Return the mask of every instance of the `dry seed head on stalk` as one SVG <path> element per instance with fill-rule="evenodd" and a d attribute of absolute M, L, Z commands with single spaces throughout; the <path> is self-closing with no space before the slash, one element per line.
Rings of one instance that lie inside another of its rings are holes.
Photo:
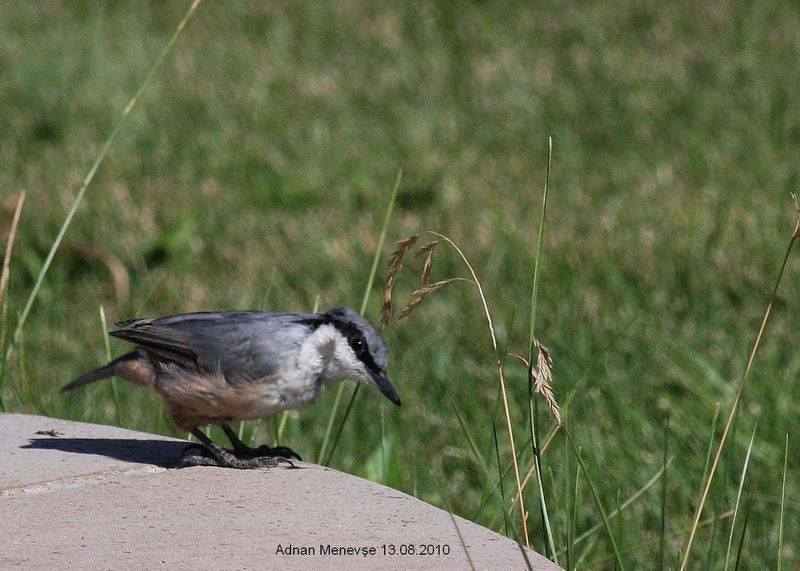
<path fill-rule="evenodd" d="M 432 265 L 432 260 L 433 252 L 440 240 L 434 240 L 436 241 L 429 242 L 420 247 L 418 251 L 415 255 L 416 258 L 427 253 L 421 274 L 421 283 L 426 284 L 430 276 Z"/>
<path fill-rule="evenodd" d="M 443 280 L 430 284 L 426 284 L 422 287 L 412 293 L 412 300 L 397 314 L 396 319 L 400 320 L 408 316 L 415 308 L 421 304 L 425 297 L 431 294 L 447 284 L 457 281 L 466 281 L 471 282 L 471 280 L 467 280 L 463 278 L 452 278 Z"/>
<path fill-rule="evenodd" d="M 800 204 L 798 204 L 798 199 L 796 193 L 791 193 L 791 196 L 794 202 L 796 211 L 797 217 L 795 232 L 793 236 L 793 239 L 800 238 Z"/>
<path fill-rule="evenodd" d="M 380 324 L 381 328 L 385 327 L 391 319 L 392 311 L 392 297 L 394 285 L 397 273 L 402 260 L 407 252 L 417 241 L 419 235 L 413 235 L 408 238 L 395 242 L 396 248 L 391 257 L 388 266 L 387 276 L 384 289 L 384 296 L 380 319 Z"/>
<path fill-rule="evenodd" d="M 553 362 L 552 357 L 549 350 L 537 340 L 535 338 L 532 343 L 531 352 L 531 358 L 528 364 L 528 375 L 534 392 L 544 397 L 553 416 L 557 424 L 561 425 L 560 409 L 551 387 Z M 536 354 L 536 363 L 535 368 L 533 363 L 534 351 Z"/>
<path fill-rule="evenodd" d="M 17 198 L 16 205 L 14 208 L 12 221 L 8 233 L 6 244 L 5 253 L 0 271 L 0 305 L 3 305 L 4 295 L 9 279 L 9 269 L 11 257 L 19 220 L 26 196 L 26 191 L 21 191 Z M 10 208 L 11 200 L 8 203 Z"/>

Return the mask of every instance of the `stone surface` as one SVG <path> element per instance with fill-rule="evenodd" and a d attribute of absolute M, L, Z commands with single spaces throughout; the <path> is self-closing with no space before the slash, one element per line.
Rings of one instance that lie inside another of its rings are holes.
<path fill-rule="evenodd" d="M 441 510 L 401 492 L 321 466 L 299 462 L 293 467 L 242 471 L 212 467 L 174 468 L 187 442 L 122 429 L 26 415 L 0 414 L 0 542 L 0 568 L 15 566 L 43 568 L 73 566 L 84 569 L 158 568 L 215 569 L 220 568 L 340 569 L 469 569 L 471 560 L 476 569 L 526 568 L 522 552 L 516 543 L 485 528 Z M 524 550 L 534 570 L 559 569 L 554 564 L 532 550 Z"/>

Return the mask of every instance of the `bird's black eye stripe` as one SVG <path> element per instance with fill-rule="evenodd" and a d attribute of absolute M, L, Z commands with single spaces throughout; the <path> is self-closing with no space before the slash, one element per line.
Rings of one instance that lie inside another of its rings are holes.
<path fill-rule="evenodd" d="M 348 341 L 351 347 L 358 357 L 363 359 L 363 355 L 368 352 L 368 348 L 365 339 L 360 335 L 356 337 L 348 338 Z"/>
<path fill-rule="evenodd" d="M 365 339 L 359 330 L 355 327 L 348 323 L 334 322 L 333 324 L 344 336 L 347 340 L 350 346 L 359 358 L 363 359 L 365 355 L 369 355 L 369 348 Z"/>
<path fill-rule="evenodd" d="M 328 323 L 332 325 L 347 339 L 348 343 L 360 361 L 365 365 L 367 369 L 377 373 L 381 373 L 381 369 L 374 360 L 374 359 L 367 342 L 363 335 L 357 327 L 350 323 L 336 319 L 331 316 L 324 316 L 320 323 Z"/>

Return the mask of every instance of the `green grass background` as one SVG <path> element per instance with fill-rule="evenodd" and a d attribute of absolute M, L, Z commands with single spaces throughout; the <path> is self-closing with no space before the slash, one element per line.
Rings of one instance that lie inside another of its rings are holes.
<path fill-rule="evenodd" d="M 9 410 L 101 423 L 118 422 L 107 382 L 64 397 L 57 388 L 105 360 L 99 306 L 110 320 L 205 309 L 258 308 L 299 311 L 360 303 L 397 169 L 405 170 L 388 240 L 430 229 L 448 234 L 466 251 L 485 287 L 503 348 L 526 351 L 533 258 L 550 135 L 555 143 L 539 296 L 537 334 L 555 358 L 555 393 L 562 403 L 578 378 L 587 375 L 564 414 L 609 511 L 644 484 L 662 465 L 665 418 L 670 417 L 666 565 L 675 566 L 697 503 L 716 404 L 727 412 L 794 223 L 790 192 L 797 191 L 800 172 L 800 8 L 790 3 L 708 2 L 666 3 L 624 1 L 615 3 L 343 2 L 209 2 L 202 4 L 147 90 L 98 173 L 52 265 L 7 372 L 3 396 Z M 29 192 L 15 247 L 4 323 L 6 342 L 74 195 L 107 135 L 187 7 L 187 2 L 7 2 L 0 3 L 0 229 L 5 243 L 16 193 Z M 375 391 L 363 391 L 344 431 L 332 466 L 383 482 L 502 531 L 502 513 L 473 454 L 453 409 L 454 402 L 486 458 L 494 458 L 492 418 L 496 420 L 503 464 L 510 462 L 489 335 L 474 287 L 449 285 L 384 333 L 391 353 L 390 375 L 405 404 L 396 410 Z M 797 283 L 800 261 L 791 261 L 704 515 L 731 510 L 749 437 L 758 422 L 745 494 L 752 503 L 741 568 L 776 567 L 784 437 L 790 435 L 786 521 L 798 521 L 798 418 Z M 652 568 L 661 535 L 660 482 L 611 523 L 629 566 Z M 576 467 L 561 433 L 544 455 L 545 487 L 558 545 L 564 547 Z M 311 460 L 320 449 L 334 393 L 288 418 L 283 440 Z M 123 427 L 177 435 L 154 395 L 120 382 Z M 701 527 L 692 554 L 697 568 L 721 569 L 731 518 Z M 526 371 L 509 359 L 507 376 L 518 443 L 527 435 Z M 576 548 L 587 568 L 610 567 L 608 542 L 601 531 Z M 580 480 L 576 525 L 578 533 L 600 521 L 584 480 Z M 435 254 L 432 280 L 467 274 L 454 255 L 443 248 Z M 130 296 L 116 295 L 103 256 L 120 261 L 129 276 Z M 788 569 L 800 564 L 800 529 L 786 525 L 783 557 Z M 534 547 L 544 550 L 533 482 L 526 492 Z M 397 293 L 401 303 L 416 286 L 419 264 L 401 271 Z M 377 321 L 388 243 L 367 314 Z M 275 438 L 273 420 L 244 428 L 255 441 Z"/>

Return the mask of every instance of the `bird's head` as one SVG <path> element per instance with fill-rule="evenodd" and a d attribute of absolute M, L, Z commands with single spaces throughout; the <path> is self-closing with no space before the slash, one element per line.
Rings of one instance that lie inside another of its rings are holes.
<path fill-rule="evenodd" d="M 399 406 L 401 402 L 394 388 L 389 382 L 386 371 L 388 360 L 388 354 L 386 346 L 378 333 L 369 321 L 350 308 L 336 308 L 317 315 L 315 321 L 316 328 L 326 335 L 325 352 L 325 363 L 326 375 L 330 381 L 350 379 L 377 387 L 383 395 L 393 403 Z"/>

